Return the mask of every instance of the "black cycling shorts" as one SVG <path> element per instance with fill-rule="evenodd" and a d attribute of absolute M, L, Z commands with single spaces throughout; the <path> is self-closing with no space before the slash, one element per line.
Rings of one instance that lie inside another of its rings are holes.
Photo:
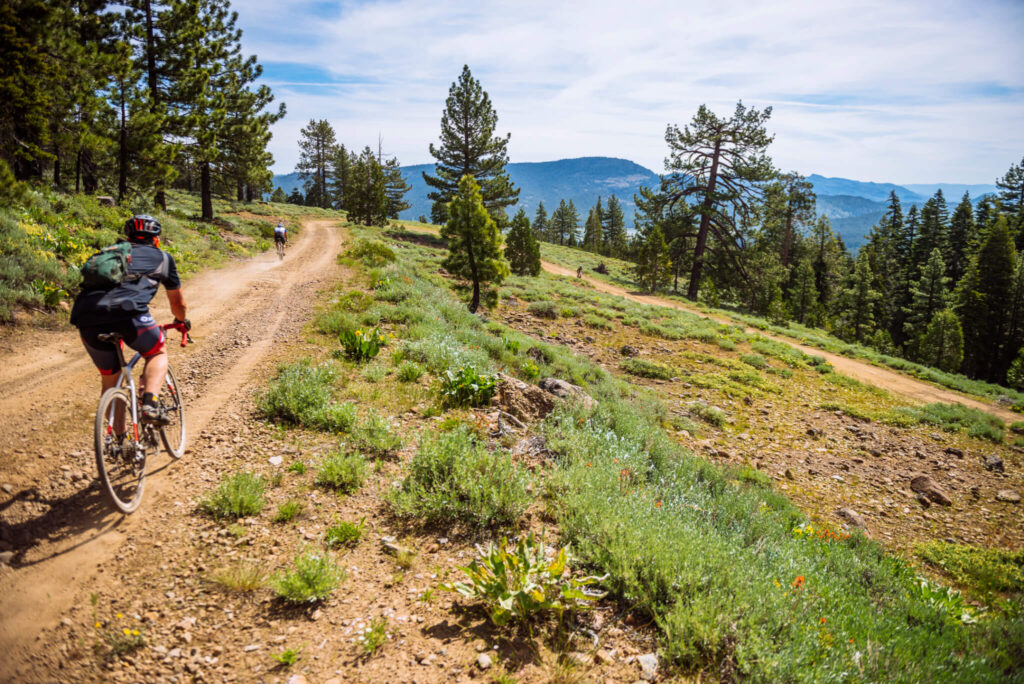
<path fill-rule="evenodd" d="M 275 234 L 274 238 L 275 242 L 285 243 L 286 241 L 286 237 L 285 235 L 281 235 Z"/>
<path fill-rule="evenodd" d="M 99 326 L 80 327 L 81 339 L 94 364 L 98 368 L 101 375 L 115 375 L 120 369 L 116 349 L 112 343 L 100 341 L 97 337 L 102 334 L 115 333 L 122 335 L 122 342 L 141 354 L 147 359 L 161 352 L 165 345 L 165 334 L 149 313 L 141 314 L 130 320 L 123 320 Z"/>

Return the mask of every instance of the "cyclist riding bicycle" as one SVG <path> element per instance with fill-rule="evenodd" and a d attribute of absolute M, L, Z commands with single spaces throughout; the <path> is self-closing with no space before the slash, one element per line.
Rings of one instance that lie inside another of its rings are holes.
<path fill-rule="evenodd" d="M 287 230 L 280 219 L 274 230 L 275 247 L 278 243 L 281 245 L 282 251 L 285 249 L 287 242 Z"/>
<path fill-rule="evenodd" d="M 157 398 L 168 368 L 168 359 L 165 347 L 165 335 L 150 313 L 148 305 L 162 283 L 165 288 L 171 311 L 177 323 L 183 323 L 188 330 L 192 326 L 186 315 L 186 307 L 175 262 L 172 256 L 159 248 L 161 225 L 157 219 L 147 215 L 136 215 L 125 222 L 124 231 L 131 248 L 127 271 L 122 281 L 113 287 L 84 289 L 76 298 L 69 322 L 78 327 L 83 344 L 101 375 L 102 393 L 117 384 L 120 369 L 117 352 L 113 343 L 100 341 L 97 337 L 109 333 L 119 333 L 125 343 L 144 357 L 142 421 L 158 425 L 166 424 L 169 418 L 160 410 Z"/>

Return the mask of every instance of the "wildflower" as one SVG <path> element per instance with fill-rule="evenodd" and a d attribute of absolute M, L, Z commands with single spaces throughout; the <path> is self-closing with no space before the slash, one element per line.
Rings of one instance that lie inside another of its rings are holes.
<path fill-rule="evenodd" d="M 825 617 L 821 617 L 820 619 L 820 623 L 823 624 L 827 623 L 826 622 L 826 618 Z"/>
<path fill-rule="evenodd" d="M 773 581 L 775 582 L 774 583 L 777 588 L 781 588 L 781 584 L 777 579 Z"/>
<path fill-rule="evenodd" d="M 662 503 L 661 501 L 657 501 L 655 504 L 655 507 L 658 508 L 662 507 Z"/>
<path fill-rule="evenodd" d="M 125 628 L 121 631 L 123 631 L 123 634 L 127 636 L 131 634 L 131 630 L 129 628 Z"/>
<path fill-rule="evenodd" d="M 98 620 L 95 624 L 96 629 L 97 628 L 101 628 L 102 625 L 100 621 L 99 623 Z"/>
<path fill-rule="evenodd" d="M 119 613 L 118 612 L 116 616 L 118 620 L 123 619 L 123 614 Z"/>
<path fill-rule="evenodd" d="M 140 635 L 140 631 L 138 629 L 135 629 L 131 631 L 133 636 L 138 636 Z"/>
<path fill-rule="evenodd" d="M 850 644 L 853 644 L 854 643 L 854 639 L 852 638 L 850 638 L 849 641 Z"/>
<path fill-rule="evenodd" d="M 592 467 L 592 463 L 591 462 L 587 462 L 587 467 Z"/>
<path fill-rule="evenodd" d="M 805 579 L 803 576 L 797 576 L 792 583 L 792 587 L 799 588 L 803 586 Z"/>

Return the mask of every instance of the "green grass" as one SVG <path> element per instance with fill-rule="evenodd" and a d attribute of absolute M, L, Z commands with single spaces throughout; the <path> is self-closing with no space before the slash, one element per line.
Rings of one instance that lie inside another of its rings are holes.
<path fill-rule="evenodd" d="M 215 518 L 220 519 L 238 518 L 257 515 L 261 512 L 265 504 L 264 494 L 265 482 L 261 477 L 245 471 L 237 471 L 223 479 L 215 490 L 200 500 L 199 505 L 200 509 Z"/>
<path fill-rule="evenodd" d="M 360 488 L 365 478 L 366 464 L 363 456 L 356 454 L 346 454 L 340 451 L 336 451 L 323 458 L 318 465 L 318 470 L 315 480 L 315 484 L 343 493 L 351 493 Z"/>
<path fill-rule="evenodd" d="M 357 425 L 352 432 L 353 438 L 358 445 L 373 455 L 383 457 L 395 454 L 402 447 L 402 439 L 398 432 L 388 419 L 375 411 L 370 411 Z"/>
<path fill-rule="evenodd" d="M 308 551 L 297 556 L 294 561 L 292 567 L 277 574 L 270 579 L 269 583 L 278 598 L 286 603 L 297 604 L 306 604 L 319 602 L 329 597 L 346 577 L 346 573 L 337 565 L 329 553 L 312 551 Z"/>
<path fill-rule="evenodd" d="M 365 517 L 357 523 L 343 521 L 327 529 L 325 536 L 325 543 L 329 548 L 350 547 L 356 546 L 362 537 L 365 524 Z"/>
<path fill-rule="evenodd" d="M 396 374 L 399 381 L 406 383 L 417 382 L 424 373 L 423 367 L 417 363 L 412 361 L 404 361 L 398 366 Z"/>
<path fill-rule="evenodd" d="M 393 513 L 398 517 L 420 520 L 427 524 L 448 524 L 458 522 L 475 528 L 509 526 L 521 516 L 529 502 L 526 488 L 528 476 L 513 463 L 508 453 L 501 449 L 489 451 L 470 430 L 463 426 L 451 431 L 425 437 L 409 466 L 409 473 L 398 489 L 389 492 L 387 500 Z"/>
<path fill-rule="evenodd" d="M 301 515 L 304 510 L 304 503 L 295 499 L 291 499 L 279 505 L 272 519 L 273 522 L 280 523 L 285 523 L 293 521 Z"/>
<path fill-rule="evenodd" d="M 959 584 L 976 593 L 998 592 L 1019 594 L 1024 593 L 1024 550 L 1007 551 L 956 544 L 936 540 L 915 545 L 914 553 L 933 567 L 941 570 Z"/>
<path fill-rule="evenodd" d="M 768 365 L 766 359 L 762 356 L 758 354 L 742 354 L 738 357 L 742 362 L 756 369 L 761 370 L 765 369 Z"/>
<path fill-rule="evenodd" d="M 302 360 L 281 366 L 266 392 L 258 399 L 258 407 L 267 418 L 291 424 L 338 433 L 348 432 L 352 429 L 356 418 L 355 406 L 350 403 L 339 403 L 333 400 L 333 388 L 338 376 L 338 367 L 329 361 L 315 364 L 309 359 Z"/>
<path fill-rule="evenodd" d="M 636 358 L 631 358 L 620 363 L 620 368 L 633 375 L 646 378 L 669 380 L 680 375 L 677 371 L 671 367 L 658 363 Z"/>

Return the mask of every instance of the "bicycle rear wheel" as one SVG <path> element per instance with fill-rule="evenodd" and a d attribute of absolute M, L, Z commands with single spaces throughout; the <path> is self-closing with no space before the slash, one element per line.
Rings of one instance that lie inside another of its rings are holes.
<path fill-rule="evenodd" d="M 160 429 L 160 436 L 167 452 L 172 458 L 177 459 L 184 454 L 186 443 L 185 409 L 181 389 L 169 367 L 159 399 L 162 408 L 171 421 Z"/>
<path fill-rule="evenodd" d="M 100 479 L 109 498 L 116 508 L 126 514 L 132 513 L 141 503 L 145 478 L 145 452 L 136 438 L 137 426 L 132 424 L 131 394 L 121 388 L 110 388 L 102 395 L 96 415 L 94 433 L 96 458 Z M 123 430 L 122 437 L 116 436 Z"/>

